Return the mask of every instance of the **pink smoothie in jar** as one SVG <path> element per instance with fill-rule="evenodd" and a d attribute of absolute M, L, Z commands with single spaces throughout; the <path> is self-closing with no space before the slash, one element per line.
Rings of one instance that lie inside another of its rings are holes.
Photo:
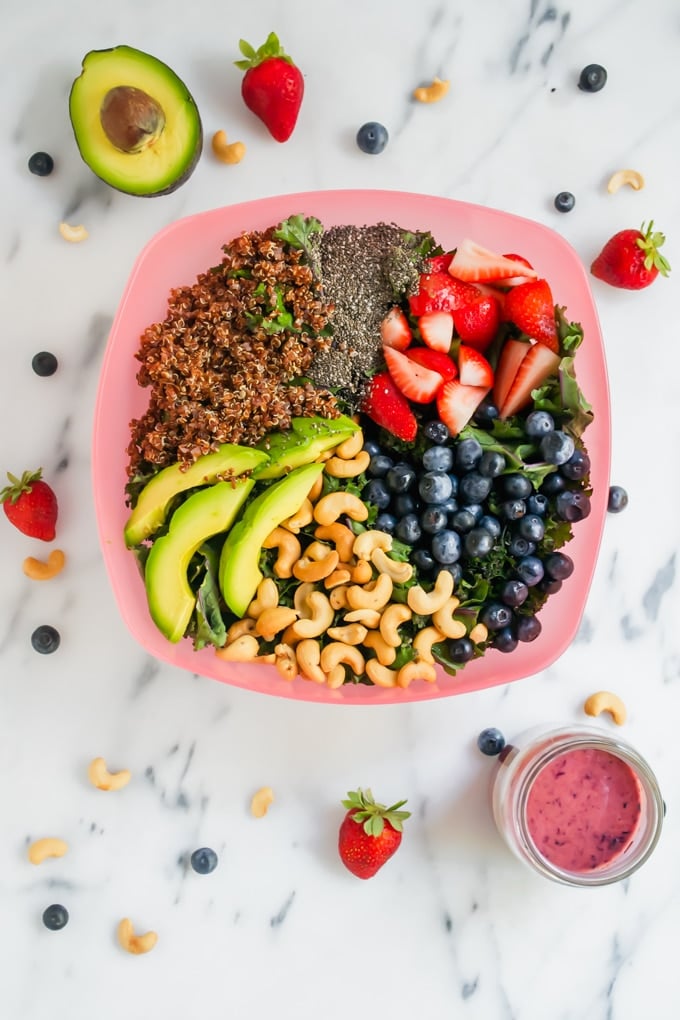
<path fill-rule="evenodd" d="M 570 750 L 551 761 L 540 770 L 534 779 L 528 796 L 526 811 L 527 830 L 539 853 L 558 868 L 576 874 L 594 871 L 609 864 L 628 850 L 634 841 L 641 819 L 642 793 L 638 777 L 625 761 L 603 749 L 590 747 Z"/>

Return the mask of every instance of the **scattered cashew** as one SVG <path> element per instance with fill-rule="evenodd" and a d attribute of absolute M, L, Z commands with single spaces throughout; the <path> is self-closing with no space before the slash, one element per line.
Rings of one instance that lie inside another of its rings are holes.
<path fill-rule="evenodd" d="M 350 568 L 351 579 L 354 584 L 367 584 L 373 577 L 373 569 L 369 561 L 360 558 L 357 563 Z"/>
<path fill-rule="evenodd" d="M 335 546 L 339 554 L 340 561 L 344 563 L 348 563 L 352 556 L 355 539 L 354 533 L 346 526 L 337 521 L 329 525 L 319 526 L 316 528 L 314 533 L 316 538 L 323 540 L 331 541 Z"/>
<path fill-rule="evenodd" d="M 68 845 L 64 840 L 54 837 L 49 837 L 36 840 L 28 847 L 28 858 L 31 863 L 35 865 L 41 864 L 45 859 L 53 857 L 59 858 L 65 855 L 68 850 Z"/>
<path fill-rule="evenodd" d="M 260 818 L 267 814 L 268 809 L 274 800 L 273 790 L 267 786 L 257 790 L 251 799 L 251 813 L 253 817 Z"/>
<path fill-rule="evenodd" d="M 300 559 L 301 553 L 300 543 L 294 534 L 285 528 L 277 527 L 270 534 L 262 544 L 265 549 L 277 548 L 279 553 L 272 569 L 278 578 L 291 578 L 294 564 Z"/>
<path fill-rule="evenodd" d="M 365 667 L 365 661 L 363 655 L 356 647 L 339 641 L 335 641 L 325 646 L 321 652 L 321 668 L 327 675 L 327 682 L 329 687 L 334 688 L 341 686 L 345 680 L 345 674 L 344 665 L 348 665 L 356 676 L 363 674 Z"/>
<path fill-rule="evenodd" d="M 382 664 L 376 659 L 371 659 L 367 661 L 365 669 L 367 675 L 372 682 L 378 686 L 386 687 L 390 688 L 396 686 L 397 682 L 398 671 L 389 669 L 386 665 Z"/>
<path fill-rule="evenodd" d="M 407 603 L 414 613 L 421 615 L 431 615 L 444 606 L 453 593 L 454 583 L 453 576 L 449 571 L 441 570 L 437 576 L 434 587 L 430 592 L 426 592 L 421 586 L 416 585 L 409 589 L 407 596 Z"/>
<path fill-rule="evenodd" d="M 413 571 L 411 564 L 406 561 L 397 561 L 390 558 L 382 549 L 378 548 L 371 555 L 371 560 L 380 573 L 387 573 L 395 583 L 403 583 L 407 581 L 412 577 Z"/>
<path fill-rule="evenodd" d="M 246 617 L 237 621 L 229 627 L 227 631 L 226 640 L 227 645 L 231 644 L 240 637 L 245 634 L 254 635 L 256 631 L 256 620 L 250 617 Z"/>
<path fill-rule="evenodd" d="M 363 624 L 367 629 L 374 629 L 379 627 L 381 615 L 377 610 L 371 609 L 356 609 L 344 614 L 344 620 L 349 623 L 356 622 Z"/>
<path fill-rule="evenodd" d="M 346 478 L 355 477 L 366 470 L 370 462 L 370 455 L 365 451 L 361 450 L 354 459 L 344 459 L 338 456 L 333 456 L 329 458 L 325 465 L 324 471 L 330 476 L 337 478 Z"/>
<path fill-rule="evenodd" d="M 345 459 L 350 460 L 356 457 L 362 449 L 364 438 L 362 430 L 359 429 L 337 446 L 334 452 L 336 456 Z"/>
<path fill-rule="evenodd" d="M 488 637 L 488 630 L 485 624 L 479 622 L 470 631 L 468 636 L 473 643 L 480 644 L 486 641 Z"/>
<path fill-rule="evenodd" d="M 126 951 L 134 955 L 139 955 L 144 954 L 153 949 L 157 942 L 158 938 L 157 933 L 153 931 L 149 931 L 142 935 L 135 935 L 130 918 L 125 918 L 120 921 L 117 931 L 119 945 Z"/>
<path fill-rule="evenodd" d="M 129 770 L 120 770 L 114 773 L 109 772 L 103 757 L 96 757 L 90 763 L 88 770 L 88 777 L 91 783 L 100 790 L 107 791 L 116 791 L 126 786 L 129 782 L 131 778 L 131 774 Z"/>
<path fill-rule="evenodd" d="M 316 504 L 313 511 L 313 515 L 318 524 L 329 525 L 336 521 L 343 515 L 347 515 L 352 519 L 359 522 L 366 520 L 368 516 L 368 510 L 365 504 L 355 495 L 345 491 L 339 490 L 322 497 Z"/>
<path fill-rule="evenodd" d="M 73 243 L 77 243 L 85 240 L 89 236 L 86 228 L 82 225 L 73 226 L 62 221 L 59 225 L 59 231 L 62 237 L 67 241 Z"/>
<path fill-rule="evenodd" d="M 275 581 L 271 578 L 263 578 L 256 591 L 256 596 L 251 602 L 247 610 L 247 615 L 255 619 L 260 616 L 263 611 L 268 608 L 275 608 L 278 604 L 278 590 Z"/>
<path fill-rule="evenodd" d="M 259 643 L 256 637 L 251 634 L 244 633 L 228 645 L 221 648 L 216 649 L 215 655 L 225 661 L 239 661 L 244 662 L 254 660 L 259 652 Z"/>
<path fill-rule="evenodd" d="M 443 633 L 433 626 L 429 626 L 424 628 L 417 633 L 413 640 L 413 647 L 416 654 L 415 662 L 433 664 L 435 660 L 432 653 L 432 646 L 437 643 L 443 641 L 444 637 Z"/>
<path fill-rule="evenodd" d="M 584 704 L 584 710 L 586 714 L 593 716 L 598 716 L 603 712 L 608 712 L 617 725 L 622 725 L 626 722 L 627 712 L 626 707 L 620 697 L 613 693 L 608 691 L 599 691 L 588 697 Z"/>
<path fill-rule="evenodd" d="M 326 677 L 320 666 L 320 660 L 321 648 L 318 641 L 311 639 L 305 639 L 300 641 L 296 648 L 296 655 L 300 671 L 302 676 L 317 683 L 322 684 L 326 683 Z"/>
<path fill-rule="evenodd" d="M 397 686 L 404 688 L 409 686 L 413 680 L 421 680 L 431 683 L 436 681 L 437 677 L 434 665 L 427 663 L 421 659 L 420 661 L 413 660 L 402 666 L 397 675 Z"/>
<path fill-rule="evenodd" d="M 393 603 L 386 608 L 382 615 L 379 627 L 381 635 L 387 644 L 393 647 L 400 647 L 402 640 L 397 628 L 412 618 L 412 610 L 406 605 L 397 603 Z"/>
<path fill-rule="evenodd" d="M 212 150 L 215 156 L 222 162 L 226 164 L 236 164 L 240 162 L 245 154 L 245 145 L 239 141 L 232 143 L 228 143 L 226 133 L 220 129 L 212 136 Z"/>
<path fill-rule="evenodd" d="M 286 643 L 281 643 L 276 645 L 275 650 L 275 658 L 274 665 L 282 677 L 289 681 L 294 680 L 298 673 L 297 660 L 295 650 L 292 646 Z"/>
<path fill-rule="evenodd" d="M 466 629 L 465 624 L 453 618 L 453 614 L 459 605 L 459 599 L 455 597 L 450 597 L 443 606 L 432 614 L 432 623 L 443 633 L 445 637 L 453 639 L 462 637 L 466 635 Z"/>
<path fill-rule="evenodd" d="M 23 571 L 25 575 L 34 580 L 48 580 L 60 573 L 65 565 L 66 559 L 64 552 L 59 549 L 53 549 L 49 554 L 46 562 L 31 556 L 24 559 L 23 564 Z"/>
<path fill-rule="evenodd" d="M 292 608 L 282 606 L 278 606 L 273 608 L 267 609 L 257 618 L 256 625 L 256 632 L 266 641 L 272 640 L 276 635 L 292 624 L 297 620 L 297 612 Z"/>
<path fill-rule="evenodd" d="M 282 522 L 281 526 L 296 534 L 304 527 L 312 522 L 313 516 L 312 504 L 309 498 L 306 498 L 298 511 L 286 520 Z"/>
<path fill-rule="evenodd" d="M 350 608 L 355 609 L 369 608 L 378 610 L 383 608 L 389 602 L 393 589 L 393 583 L 388 574 L 380 574 L 376 580 L 365 586 L 353 585 L 347 589 L 347 600 Z"/>
<path fill-rule="evenodd" d="M 350 645 L 361 645 L 369 630 L 363 625 L 359 623 L 349 623 L 349 624 L 329 628 L 326 633 L 332 640 L 343 642 Z"/>
<path fill-rule="evenodd" d="M 356 536 L 353 546 L 353 553 L 357 559 L 370 559 L 373 553 L 376 549 L 380 549 L 388 551 L 392 548 L 392 537 L 386 532 L 378 530 L 368 530 Z"/>
<path fill-rule="evenodd" d="M 303 556 L 293 567 L 293 575 L 300 580 L 305 581 L 318 581 L 323 579 L 330 575 L 337 567 L 339 560 L 339 555 L 337 550 L 329 550 L 322 559 L 314 559 L 308 555 Z"/>
<path fill-rule="evenodd" d="M 388 644 L 377 629 L 368 632 L 363 642 L 364 646 L 373 650 L 376 654 L 378 662 L 384 666 L 389 666 L 396 660 L 396 648 Z"/>
<path fill-rule="evenodd" d="M 636 191 L 642 189 L 645 183 L 642 174 L 634 170 L 628 169 L 623 169 L 614 173 L 610 178 L 607 184 L 607 191 L 612 194 L 617 192 L 623 185 L 628 185 Z"/>
<path fill-rule="evenodd" d="M 417 101 L 425 103 L 431 103 L 439 101 L 448 93 L 450 86 L 450 80 L 441 80 L 436 76 L 429 86 L 419 87 L 414 90 L 413 96 Z"/>
<path fill-rule="evenodd" d="M 317 637 L 324 633 L 333 622 L 334 612 L 328 597 L 324 593 L 313 590 L 307 598 L 307 603 L 310 609 L 311 614 L 309 618 L 296 620 L 291 626 L 294 633 L 301 638 L 312 638 Z"/>

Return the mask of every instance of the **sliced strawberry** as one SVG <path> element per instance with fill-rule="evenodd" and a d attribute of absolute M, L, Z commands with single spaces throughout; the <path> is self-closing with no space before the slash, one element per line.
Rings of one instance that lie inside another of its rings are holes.
<path fill-rule="evenodd" d="M 405 352 L 410 359 L 425 367 L 434 371 L 441 375 L 444 382 L 449 381 L 458 377 L 458 369 L 454 361 L 446 354 L 439 351 L 435 351 L 428 347 L 413 347 Z"/>
<path fill-rule="evenodd" d="M 409 297 L 409 305 L 412 314 L 417 317 L 432 311 L 450 311 L 469 303 L 478 297 L 479 293 L 474 286 L 455 280 L 445 270 L 429 273 L 421 274 L 419 282 L 419 289 L 417 293 Z"/>
<path fill-rule="evenodd" d="M 503 255 L 503 258 L 520 263 L 528 269 L 533 270 L 533 266 L 524 256 L 514 253 L 507 253 Z"/>
<path fill-rule="evenodd" d="M 529 275 L 532 279 L 538 275 L 532 270 L 527 271 L 523 263 L 506 258 L 466 238 L 459 245 L 449 266 L 449 273 L 456 279 L 467 282 L 482 282 L 499 281 L 519 275 Z"/>
<path fill-rule="evenodd" d="M 504 305 L 504 316 L 526 334 L 540 343 L 544 344 L 556 353 L 559 353 L 559 341 L 556 328 L 554 300 L 549 286 L 546 280 L 540 279 L 519 285 L 507 293 Z"/>
<path fill-rule="evenodd" d="M 514 339 L 508 339 L 503 346 L 496 369 L 493 393 L 494 404 L 499 408 L 503 405 L 514 381 L 521 363 L 529 352 L 530 346 L 527 342 Z"/>
<path fill-rule="evenodd" d="M 458 367 L 460 382 L 465 385 L 491 388 L 494 381 L 494 374 L 490 364 L 482 353 L 472 347 L 461 344 L 458 353 Z"/>
<path fill-rule="evenodd" d="M 406 316 L 399 306 L 395 305 L 390 310 L 382 321 L 380 328 L 382 342 L 383 346 L 387 346 L 402 351 L 408 347 L 412 339 L 412 334 Z"/>
<path fill-rule="evenodd" d="M 385 429 L 395 436 L 407 442 L 413 442 L 417 433 L 417 421 L 407 400 L 398 390 L 388 372 L 380 372 L 373 376 L 369 382 L 362 403 L 361 410 L 379 426 Z"/>
<path fill-rule="evenodd" d="M 428 272 L 443 272 L 447 271 L 453 256 L 453 252 L 435 256 L 427 259 Z"/>
<path fill-rule="evenodd" d="M 423 314 L 418 320 L 418 326 L 423 342 L 433 350 L 445 353 L 449 351 L 453 336 L 454 319 L 452 313 L 448 311 L 433 311 Z"/>
<path fill-rule="evenodd" d="M 453 320 L 457 334 L 463 342 L 480 351 L 484 351 L 495 337 L 501 322 L 501 309 L 500 304 L 496 297 L 487 296 L 453 312 Z"/>
<path fill-rule="evenodd" d="M 437 409 L 439 417 L 447 426 L 454 437 L 459 434 L 472 417 L 475 411 L 488 392 L 488 387 L 479 387 L 462 385 L 458 380 L 445 382 L 437 396 Z"/>
<path fill-rule="evenodd" d="M 383 351 L 388 370 L 395 384 L 401 393 L 410 400 L 416 403 L 427 403 L 433 400 L 444 379 L 439 373 L 419 364 L 395 349 L 387 347 Z"/>
<path fill-rule="evenodd" d="M 545 345 L 538 343 L 532 345 L 525 357 L 520 364 L 514 380 L 504 401 L 499 407 L 499 418 L 505 419 L 516 413 L 531 401 L 532 391 L 539 387 L 545 379 L 556 371 L 560 363 L 560 356 L 552 351 Z"/>

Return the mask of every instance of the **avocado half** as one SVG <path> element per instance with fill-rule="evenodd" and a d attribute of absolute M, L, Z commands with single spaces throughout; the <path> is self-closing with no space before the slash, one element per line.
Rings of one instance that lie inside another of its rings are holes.
<path fill-rule="evenodd" d="M 69 100 L 69 113 L 77 145 L 84 161 L 98 177 L 114 188 L 131 195 L 148 197 L 171 193 L 190 177 L 200 157 L 203 139 L 202 125 L 196 103 L 184 83 L 165 63 L 142 51 L 125 45 L 87 52 L 82 62 L 82 72 L 72 85 Z"/>

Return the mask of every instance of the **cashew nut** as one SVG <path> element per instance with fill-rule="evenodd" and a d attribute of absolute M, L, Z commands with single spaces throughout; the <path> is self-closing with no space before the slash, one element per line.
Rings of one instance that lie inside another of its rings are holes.
<path fill-rule="evenodd" d="M 615 193 L 624 185 L 628 185 L 637 191 L 643 188 L 645 183 L 642 174 L 634 170 L 628 169 L 624 169 L 616 172 L 611 176 L 607 184 L 607 191 L 610 193 Z"/>
<path fill-rule="evenodd" d="M 353 585 L 347 589 L 347 601 L 351 609 L 362 609 L 366 608 L 380 610 L 389 602 L 393 589 L 393 583 L 388 574 L 380 574 L 376 580 L 364 586 Z"/>
<path fill-rule="evenodd" d="M 330 604 L 335 611 L 349 608 L 349 604 L 347 598 L 348 585 L 344 584 L 332 589 L 329 596 Z"/>
<path fill-rule="evenodd" d="M 145 954 L 154 948 L 158 939 L 157 933 L 153 931 L 149 931 L 142 935 L 135 935 L 130 918 L 125 918 L 120 921 L 117 931 L 119 945 L 126 951 L 132 954 L 137 955 Z"/>
<path fill-rule="evenodd" d="M 488 630 L 485 624 L 479 622 L 470 631 L 468 636 L 471 641 L 476 644 L 484 643 L 488 637 Z"/>
<path fill-rule="evenodd" d="M 370 659 L 366 664 L 365 673 L 375 685 L 390 688 L 396 686 L 397 682 L 398 671 L 389 669 L 386 665 L 382 664 L 376 659 Z"/>
<path fill-rule="evenodd" d="M 316 527 L 314 534 L 316 538 L 331 541 L 335 546 L 339 554 L 341 562 L 347 563 L 351 560 L 355 538 L 354 533 L 346 526 L 337 521 L 329 525 Z"/>
<path fill-rule="evenodd" d="M 361 450 L 354 459 L 344 459 L 338 456 L 333 456 L 329 458 L 325 465 L 324 471 L 330 476 L 337 478 L 346 478 L 355 477 L 366 470 L 370 462 L 370 455 L 365 451 Z"/>
<path fill-rule="evenodd" d="M 379 627 L 381 635 L 387 644 L 393 647 L 398 647 L 403 643 L 397 628 L 410 619 L 411 619 L 412 611 L 407 605 L 395 603 L 388 606 L 383 613 Z"/>
<path fill-rule="evenodd" d="M 436 671 L 434 665 L 427 663 L 422 660 L 418 661 L 412 660 L 401 667 L 397 675 L 397 686 L 404 688 L 408 687 L 413 680 L 421 680 L 431 683 L 436 681 L 437 677 Z"/>
<path fill-rule="evenodd" d="M 429 86 L 419 87 L 414 90 L 413 96 L 417 101 L 425 103 L 431 103 L 439 101 L 448 93 L 450 86 L 450 80 L 441 80 L 436 76 Z"/>
<path fill-rule="evenodd" d="M 367 629 L 374 629 L 379 627 L 381 615 L 377 610 L 371 609 L 358 609 L 345 613 L 344 620 L 349 623 L 356 622 L 362 623 Z"/>
<path fill-rule="evenodd" d="M 427 593 L 421 586 L 416 585 L 409 589 L 407 596 L 407 603 L 414 613 L 421 615 L 431 615 L 444 606 L 453 593 L 454 583 L 453 575 L 448 570 L 441 570 L 438 574 L 433 589 Z"/>
<path fill-rule="evenodd" d="M 293 599 L 294 603 L 294 607 L 297 613 L 299 618 L 309 618 L 312 613 L 307 601 L 308 596 L 316 590 L 315 585 L 311 582 L 305 582 L 296 587 Z"/>
<path fill-rule="evenodd" d="M 256 591 L 256 596 L 251 602 L 247 610 L 247 615 L 253 618 L 257 619 L 266 608 L 275 608 L 278 604 L 278 590 L 276 584 L 272 578 L 263 578 Z"/>
<path fill-rule="evenodd" d="M 395 583 L 403 583 L 407 581 L 412 577 L 413 571 L 411 564 L 406 561 L 398 561 L 391 559 L 380 547 L 371 553 L 371 560 L 380 573 L 387 573 Z"/>
<path fill-rule="evenodd" d="M 215 655 L 225 661 L 239 661 L 244 662 L 254 660 L 259 652 L 259 643 L 256 637 L 251 634 L 244 633 L 229 644 L 221 648 L 216 649 Z"/>
<path fill-rule="evenodd" d="M 627 712 L 626 707 L 620 697 L 613 693 L 608 691 L 599 691 L 588 697 L 584 704 L 584 710 L 586 714 L 593 716 L 599 716 L 602 712 L 606 712 L 610 714 L 614 722 L 618 725 L 622 725 L 626 722 Z"/>
<path fill-rule="evenodd" d="M 274 800 L 273 790 L 269 786 L 258 789 L 251 799 L 251 813 L 254 817 L 259 818 L 263 817 Z"/>
<path fill-rule="evenodd" d="M 62 237 L 67 241 L 73 243 L 77 243 L 85 240 L 89 236 L 86 228 L 82 225 L 73 226 L 62 221 L 59 225 L 59 231 Z"/>
<path fill-rule="evenodd" d="M 322 474 L 321 472 L 315 480 L 308 494 L 308 498 L 311 503 L 315 503 L 319 498 L 323 490 L 324 480 L 323 472 Z"/>
<path fill-rule="evenodd" d="M 361 624 L 357 623 L 348 623 L 350 624 L 328 628 L 327 635 L 333 640 L 343 642 L 350 645 L 361 645 L 368 632 L 367 628 Z"/>
<path fill-rule="evenodd" d="M 286 643 L 280 643 L 275 646 L 275 658 L 274 665 L 282 677 L 290 682 L 295 679 L 298 673 L 297 660 L 295 650 L 292 646 Z"/>
<path fill-rule="evenodd" d="M 417 633 L 413 640 L 413 647 L 416 654 L 415 661 L 422 663 L 433 664 L 435 660 L 432 653 L 432 646 L 444 640 L 444 635 L 434 626 L 424 628 Z"/>
<path fill-rule="evenodd" d="M 324 587 L 329 590 L 341 585 L 344 585 L 353 579 L 350 570 L 342 568 L 343 569 L 336 569 L 324 579 Z"/>
<path fill-rule="evenodd" d="M 296 534 L 304 527 L 312 522 L 313 517 L 312 504 L 309 498 L 306 498 L 297 512 L 287 519 L 283 521 L 281 526 Z"/>
<path fill-rule="evenodd" d="M 245 145 L 239 141 L 232 143 L 228 143 L 226 134 L 223 130 L 219 130 L 213 135 L 212 142 L 212 149 L 215 156 L 222 162 L 226 164 L 236 164 L 240 162 L 245 154 Z"/>
<path fill-rule="evenodd" d="M 392 537 L 386 532 L 379 530 L 368 530 L 356 536 L 353 546 L 353 552 L 357 559 L 361 559 L 370 560 L 375 549 L 380 549 L 388 551 L 392 548 Z"/>
<path fill-rule="evenodd" d="M 367 584 L 373 577 L 373 569 L 369 561 L 364 559 L 359 559 L 357 563 L 350 568 L 351 578 L 354 584 Z"/>
<path fill-rule="evenodd" d="M 311 556 L 306 555 L 299 560 L 293 568 L 293 575 L 300 580 L 305 581 L 318 581 L 323 579 L 330 575 L 337 567 L 339 560 L 339 555 L 337 550 L 329 550 L 323 559 L 314 560 Z"/>
<path fill-rule="evenodd" d="M 313 515 L 318 524 L 328 525 L 338 520 L 343 514 L 356 521 L 361 522 L 368 518 L 368 508 L 356 495 L 340 490 L 322 497 L 316 504 L 313 511 Z"/>
<path fill-rule="evenodd" d="M 364 657 L 357 647 L 339 641 L 335 641 L 325 646 L 321 653 L 321 668 L 327 675 L 327 682 L 329 687 L 336 688 L 342 685 L 345 681 L 345 674 L 344 665 L 348 665 L 357 677 L 363 674 L 365 666 Z"/>
<path fill-rule="evenodd" d="M 52 857 L 59 858 L 65 855 L 68 850 L 68 845 L 63 839 L 52 837 L 37 839 L 28 848 L 28 859 L 32 864 L 37 865 L 41 863 L 46 859 Z"/>
<path fill-rule="evenodd" d="M 279 553 L 272 569 L 276 576 L 280 578 L 291 578 L 293 566 L 299 559 L 301 554 L 300 543 L 294 534 L 285 528 L 277 527 L 270 534 L 262 544 L 265 549 L 277 548 Z"/>
<path fill-rule="evenodd" d="M 66 559 L 64 552 L 59 549 L 53 549 L 49 554 L 46 562 L 40 560 L 32 556 L 24 559 L 23 564 L 23 571 L 25 575 L 34 580 L 48 580 L 60 573 L 65 565 Z"/>
<path fill-rule="evenodd" d="M 256 632 L 256 620 L 250 617 L 246 617 L 237 621 L 228 628 L 226 638 L 226 644 L 228 645 L 232 643 L 238 638 L 245 634 L 254 635 Z"/>
<path fill-rule="evenodd" d="M 289 646 L 297 650 L 296 646 L 301 640 L 299 636 L 292 630 L 293 624 L 286 627 L 281 636 L 280 642 Z M 275 653 L 271 658 L 270 662 L 275 663 L 276 659 Z"/>
<path fill-rule="evenodd" d="M 296 620 L 291 626 L 294 633 L 300 638 L 312 638 L 320 636 L 332 625 L 334 613 L 328 598 L 323 592 L 314 591 L 308 596 L 307 601 L 311 614 L 309 618 Z"/>
<path fill-rule="evenodd" d="M 432 623 L 442 632 L 445 637 L 453 639 L 465 636 L 466 632 L 465 624 L 453 618 L 453 614 L 459 605 L 459 599 L 455 597 L 450 597 L 443 606 L 432 614 Z"/>
<path fill-rule="evenodd" d="M 127 785 L 131 778 L 131 774 L 129 770 L 122 770 L 112 773 L 108 770 L 104 758 L 100 757 L 96 757 L 90 763 L 88 770 L 88 776 L 91 783 L 100 790 L 109 791 L 115 791 L 121 789 Z"/>
<path fill-rule="evenodd" d="M 334 452 L 336 456 L 345 459 L 350 460 L 356 457 L 358 453 L 362 450 L 364 439 L 362 430 L 359 429 L 337 446 Z"/>
<path fill-rule="evenodd" d="M 364 639 L 363 644 L 366 648 L 372 649 L 376 654 L 378 662 L 384 666 L 389 666 L 396 660 L 396 648 L 388 644 L 382 636 L 379 631 L 374 630 L 368 632 Z"/>
<path fill-rule="evenodd" d="M 297 617 L 297 613 L 294 609 L 283 606 L 278 606 L 263 611 L 256 621 L 256 632 L 267 641 L 271 640 L 279 633 L 296 621 Z"/>
<path fill-rule="evenodd" d="M 322 684 L 326 683 L 326 677 L 320 666 L 320 660 L 321 648 L 317 640 L 309 639 L 303 639 L 296 647 L 296 654 L 299 668 L 302 676 L 317 683 Z"/>

